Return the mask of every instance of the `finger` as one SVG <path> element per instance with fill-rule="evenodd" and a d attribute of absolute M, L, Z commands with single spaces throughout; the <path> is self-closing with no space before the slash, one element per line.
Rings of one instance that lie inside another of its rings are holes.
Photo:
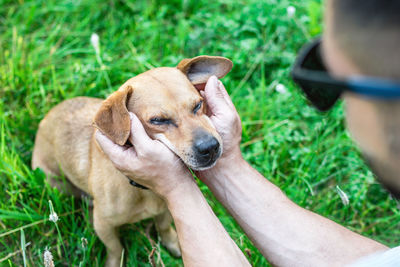
<path fill-rule="evenodd" d="M 218 88 L 222 95 L 223 95 L 226 102 L 233 110 L 237 110 L 236 109 L 228 93 L 225 88 L 225 87 L 221 81 L 218 81 Z"/>
<path fill-rule="evenodd" d="M 142 148 L 146 146 L 152 141 L 148 135 L 147 134 L 141 122 L 134 113 L 129 112 L 130 117 L 131 121 L 131 133 L 129 138 L 132 144 L 136 149 L 137 150 Z"/>
<path fill-rule="evenodd" d="M 218 80 L 216 76 L 211 76 L 208 81 L 206 85 L 204 93 L 206 101 L 210 110 L 213 115 L 224 113 L 229 106 L 228 105 L 223 94 L 219 88 L 218 84 Z"/>

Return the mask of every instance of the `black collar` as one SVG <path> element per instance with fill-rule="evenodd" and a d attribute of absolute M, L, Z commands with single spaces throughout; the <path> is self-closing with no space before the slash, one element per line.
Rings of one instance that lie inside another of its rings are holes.
<path fill-rule="evenodd" d="M 129 183 L 133 186 L 137 187 L 141 189 L 147 190 L 150 189 L 142 185 L 137 183 L 131 179 L 127 176 L 126 176 L 129 181 Z M 127 140 L 125 146 L 129 147 L 133 146 L 129 140 Z"/>
<path fill-rule="evenodd" d="M 141 189 L 147 190 L 150 189 L 142 185 L 137 183 L 128 177 L 127 177 L 129 181 L 129 183 L 133 186 L 137 187 Z"/>

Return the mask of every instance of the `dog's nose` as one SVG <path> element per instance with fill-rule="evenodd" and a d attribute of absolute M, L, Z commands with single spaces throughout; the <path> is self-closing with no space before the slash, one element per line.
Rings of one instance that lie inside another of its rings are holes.
<path fill-rule="evenodd" d="M 198 138 L 194 143 L 194 148 L 197 153 L 202 157 L 206 157 L 211 158 L 215 156 L 215 155 L 218 151 L 219 147 L 219 143 L 216 138 L 210 135 L 206 135 L 201 138 Z"/>

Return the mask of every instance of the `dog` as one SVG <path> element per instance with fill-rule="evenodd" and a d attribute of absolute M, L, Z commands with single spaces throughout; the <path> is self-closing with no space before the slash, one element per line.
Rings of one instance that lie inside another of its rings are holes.
<path fill-rule="evenodd" d="M 128 80 L 105 100 L 87 97 L 78 97 L 66 100 L 53 108 L 40 123 L 36 136 L 32 159 L 32 168 L 42 168 L 50 184 L 65 193 L 72 194 L 78 197 L 85 193 L 93 198 L 93 221 L 95 231 L 106 247 L 107 251 L 106 266 L 120 266 L 122 248 L 117 232 L 119 226 L 154 217 L 156 228 L 162 243 L 173 256 L 180 257 L 181 253 L 176 232 L 171 224 L 173 220 L 163 200 L 153 192 L 129 185 L 127 177 L 117 170 L 98 145 L 94 135 L 99 130 L 118 145 L 126 145 L 130 134 L 130 121 L 129 112 L 135 113 L 142 123 L 149 136 L 162 142 L 179 157 L 189 167 L 195 170 L 202 170 L 212 167 L 222 152 L 222 140 L 206 114 L 206 106 L 196 87 L 203 86 L 212 75 L 222 78 L 232 69 L 232 62 L 227 58 L 211 56 L 199 56 L 194 58 L 184 59 L 175 67 L 163 67 L 151 69 Z M 68 182 L 58 180 L 63 174 Z"/>

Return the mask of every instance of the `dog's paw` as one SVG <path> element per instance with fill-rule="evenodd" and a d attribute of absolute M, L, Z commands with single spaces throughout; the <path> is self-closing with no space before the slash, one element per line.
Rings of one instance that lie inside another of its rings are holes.
<path fill-rule="evenodd" d="M 121 258 L 119 257 L 115 257 L 114 255 L 114 257 L 109 255 L 107 258 L 106 262 L 105 267 L 119 267 L 121 263 Z"/>
<path fill-rule="evenodd" d="M 174 242 L 170 242 L 166 243 L 162 242 L 163 246 L 167 249 L 172 256 L 176 258 L 180 258 L 181 256 L 181 250 L 178 241 Z"/>

